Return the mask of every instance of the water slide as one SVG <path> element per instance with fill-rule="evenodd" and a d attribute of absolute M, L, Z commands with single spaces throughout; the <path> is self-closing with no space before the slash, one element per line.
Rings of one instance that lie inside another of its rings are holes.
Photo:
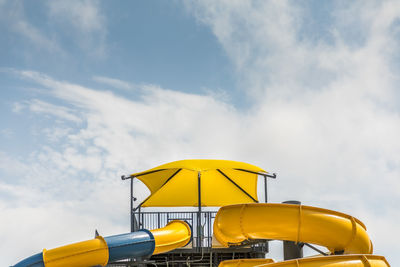
<path fill-rule="evenodd" d="M 273 259 L 265 258 L 266 259 L 260 258 L 254 258 L 250 259 L 238 259 L 228 260 L 222 261 L 219 265 L 219 267 L 249 267 L 262 265 L 274 263 L 274 261 Z"/>
<path fill-rule="evenodd" d="M 70 266 L 79 267 L 106 266 L 108 262 L 113 261 L 131 258 L 145 257 L 173 250 L 186 245 L 191 241 L 191 227 L 185 222 L 176 220 L 168 223 L 165 227 L 151 231 L 145 230 L 140 230 L 136 232 L 106 237 L 97 236 L 93 239 L 64 246 L 48 250 L 44 249 L 43 252 L 36 254 L 17 263 L 14 267 L 55 267 Z"/>
<path fill-rule="evenodd" d="M 250 267 L 254 266 L 277 267 L 386 267 L 390 266 L 389 264 L 383 256 L 358 254 L 360 255 L 341 255 L 318 257 L 314 257 L 290 260 L 274 263 L 273 259 L 249 259 L 227 260 L 220 263 L 219 267 Z"/>
<path fill-rule="evenodd" d="M 383 256 L 369 255 L 373 252 L 372 244 L 366 232 L 366 228 L 362 222 L 349 215 L 325 209 L 307 206 L 288 204 L 240 204 L 222 207 L 217 214 L 214 223 L 214 236 L 222 246 L 227 247 L 231 246 L 244 245 L 253 240 L 261 240 L 270 239 L 309 243 L 326 247 L 332 255 L 298 259 L 274 263 L 273 259 L 237 259 L 220 262 L 220 267 L 266 266 L 271 267 L 319 267 L 323 266 L 336 267 L 346 266 L 353 267 L 391 267 Z M 186 245 L 191 239 L 190 225 L 182 221 L 172 221 L 163 228 L 149 231 L 145 230 L 115 236 L 105 237 L 98 236 L 94 239 L 73 244 L 49 250 L 45 250 L 22 261 L 13 267 L 50 267 L 73 266 L 77 267 L 104 266 L 110 261 L 132 258 L 144 257 L 166 252 Z"/>
<path fill-rule="evenodd" d="M 322 266 L 337 267 L 345 266 L 354 267 L 390 267 L 384 257 L 371 255 L 373 249 L 372 244 L 366 232 L 366 227 L 361 221 L 349 215 L 325 209 L 301 205 L 285 204 L 240 204 L 222 207 L 217 214 L 214 223 L 214 233 L 215 237 L 221 245 L 226 247 L 245 244 L 253 240 L 261 240 L 270 239 L 309 243 L 326 247 L 333 256 L 313 257 L 273 263 L 268 259 L 262 259 L 267 262 L 253 262 L 249 260 L 234 260 L 221 262 L 220 267 L 235 266 L 248 266 L 289 267 L 293 266 L 300 267 L 318 267 Z"/>

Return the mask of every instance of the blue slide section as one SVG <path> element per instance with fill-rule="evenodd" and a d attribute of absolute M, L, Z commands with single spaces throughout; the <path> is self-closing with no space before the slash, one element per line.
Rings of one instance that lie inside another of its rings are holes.
<path fill-rule="evenodd" d="M 104 238 L 108 246 L 109 250 L 109 262 L 123 259 L 140 257 L 149 256 L 153 254 L 155 247 L 155 242 L 153 234 L 147 230 L 143 229 L 136 232 L 117 235 Z"/>
<path fill-rule="evenodd" d="M 43 260 L 43 253 L 38 253 L 23 260 L 15 265 L 13 266 L 16 267 L 45 267 Z"/>
<path fill-rule="evenodd" d="M 155 249 L 155 240 L 153 234 L 147 230 L 143 229 L 136 232 L 129 233 L 111 236 L 103 238 L 107 244 L 109 257 L 107 262 L 115 261 L 123 259 L 143 257 L 152 255 Z M 43 258 L 43 252 L 29 257 L 21 261 L 12 267 L 46 267 L 52 264 L 45 264 Z"/>

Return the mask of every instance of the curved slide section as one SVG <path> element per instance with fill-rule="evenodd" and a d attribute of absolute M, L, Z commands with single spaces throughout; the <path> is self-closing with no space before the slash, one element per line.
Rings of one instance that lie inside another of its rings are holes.
<path fill-rule="evenodd" d="M 217 240 L 224 246 L 238 245 L 243 244 L 250 240 L 265 239 L 286 240 L 290 241 L 311 243 L 323 246 L 329 249 L 332 254 L 371 254 L 373 249 L 372 244 L 366 232 L 366 228 L 362 222 L 352 216 L 334 211 L 325 209 L 307 206 L 288 204 L 240 204 L 222 207 L 217 214 L 214 223 L 214 234 Z"/>
<path fill-rule="evenodd" d="M 273 259 L 265 258 L 253 258 L 251 259 L 238 259 L 228 260 L 222 261 L 219 265 L 219 267 L 243 267 L 262 266 L 268 264 L 274 263 L 274 261 Z"/>
<path fill-rule="evenodd" d="M 369 255 L 340 255 L 338 256 L 334 256 L 314 257 L 291 260 L 269 264 L 253 265 L 251 266 L 279 267 L 320 267 L 324 266 L 329 267 L 364 267 L 390 267 L 389 263 L 386 260 L 383 256 Z M 219 266 L 221 266 L 222 262 Z"/>
<path fill-rule="evenodd" d="M 186 246 L 191 240 L 191 235 L 192 231 L 190 225 L 183 221 L 178 220 L 174 220 L 169 223 L 164 227 L 159 229 L 151 230 L 155 240 L 155 251 L 151 254 L 158 254 L 163 253 L 174 250 L 174 249 Z"/>
<path fill-rule="evenodd" d="M 14 265 L 14 267 L 53 267 L 70 266 L 79 267 L 106 266 L 108 262 L 113 261 L 130 258 L 142 257 L 165 252 L 184 246 L 190 242 L 191 238 L 191 230 L 189 225 L 185 222 L 176 220 L 169 223 L 163 228 L 150 231 L 146 230 L 140 230 L 136 232 L 106 237 L 98 236 L 94 239 L 76 243 L 48 250 L 44 249 L 42 253 L 36 254 Z"/>
<path fill-rule="evenodd" d="M 277 267 L 315 267 L 328 266 L 332 267 L 335 266 L 358 267 L 390 267 L 389 263 L 386 260 L 383 256 L 369 255 L 342 255 L 338 256 L 314 257 L 298 259 L 281 262 L 274 263 L 273 259 L 239 259 L 222 261 L 219 265 L 219 267 L 250 267 L 254 266 Z"/>

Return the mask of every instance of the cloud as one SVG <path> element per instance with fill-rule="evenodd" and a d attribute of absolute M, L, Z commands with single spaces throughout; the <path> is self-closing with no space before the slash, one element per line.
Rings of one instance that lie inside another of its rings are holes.
<path fill-rule="evenodd" d="M 58 0 L 54 1 L 47 1 L 47 2 L 50 19 L 57 23 L 60 28 L 71 28 L 73 29 L 71 38 L 83 49 L 97 56 L 105 56 L 106 50 L 105 42 L 106 34 L 107 36 L 106 18 L 102 13 L 100 2 L 98 1 L 81 0 L 65 1 Z M 66 33 L 68 36 L 68 30 Z"/>
<path fill-rule="evenodd" d="M 23 3 L 18 1 L 3 1 L 0 5 L 0 20 L 6 25 L 8 29 L 20 35 L 26 39 L 32 44 L 33 44 L 39 49 L 48 51 L 54 53 L 64 53 L 57 41 L 52 38 L 46 33 L 42 31 L 37 27 L 28 21 L 25 13 L 25 9 Z"/>
<path fill-rule="evenodd" d="M 48 1 L 50 15 L 64 21 L 69 23 L 79 31 L 81 31 L 85 33 L 100 32 L 104 30 L 105 17 L 101 13 L 99 5 L 100 5 L 100 1 L 89 1 L 85 0 L 65 1 L 58 0 L 54 1 Z"/>
<path fill-rule="evenodd" d="M 100 76 L 93 76 L 92 79 L 97 82 L 100 83 L 111 86 L 112 89 L 119 89 L 128 90 L 133 88 L 133 85 L 127 82 L 117 79 L 108 77 Z"/>
<path fill-rule="evenodd" d="M 19 113 L 22 109 L 23 111 L 24 105 L 18 102 L 15 102 L 13 105 L 12 111 L 15 113 Z"/>
<path fill-rule="evenodd" d="M 98 57 L 106 57 L 106 41 L 107 31 L 106 18 L 102 13 L 101 6 L 99 1 L 87 1 L 83 0 L 65 1 L 57 1 L 48 1 L 38 4 L 37 8 L 44 11 L 43 16 L 39 22 L 32 20 L 31 9 L 26 7 L 26 3 L 22 1 L 2 1 L 0 4 L 0 21 L 4 27 L 5 32 L 10 31 L 19 35 L 28 41 L 29 46 L 25 47 L 20 53 L 30 55 L 33 48 L 52 54 L 56 54 L 65 60 L 67 55 L 73 46 L 77 46 L 81 50 L 85 51 L 87 55 Z M 69 41 L 64 40 L 66 37 Z"/>
<path fill-rule="evenodd" d="M 370 90 L 376 90 L 372 97 L 378 97 L 391 88 L 387 86 L 376 86 L 376 81 L 371 78 L 380 77 L 379 81 L 384 83 L 390 74 L 388 67 L 392 60 L 393 50 L 396 46 L 397 41 L 391 33 L 399 15 L 396 1 L 377 2 L 364 6 L 364 2 L 356 2 L 342 6 L 338 5 L 332 11 L 332 20 L 327 31 L 330 38 L 326 38 L 319 32 L 313 33 L 318 37 L 310 39 L 305 25 L 316 19 L 311 15 L 307 17 L 306 8 L 298 6 L 289 1 L 254 1 L 250 2 L 232 1 L 193 1 L 186 4 L 191 12 L 195 14 L 199 21 L 209 26 L 237 68 L 242 87 L 248 88 L 249 94 L 255 96 L 265 95 L 273 99 L 280 97 L 293 98 L 308 92 L 324 89 L 338 80 L 365 78 L 363 87 L 353 87 L 351 91 L 362 91 L 366 93 Z M 349 32 L 351 28 L 360 29 L 360 38 Z M 354 39 L 360 39 L 354 45 Z M 376 17 L 376 13 L 382 14 Z"/>
<path fill-rule="evenodd" d="M 78 123 L 82 121 L 77 115 L 75 115 L 73 110 L 65 107 L 51 104 L 37 99 L 33 99 L 28 102 L 25 103 L 28 107 L 31 112 L 44 114 L 57 117 L 65 120 L 73 122 Z M 17 103 L 15 107 L 19 107 Z"/>
<path fill-rule="evenodd" d="M 143 85 L 143 93 L 136 101 L 127 100 L 108 91 L 100 91 L 67 82 L 58 81 L 39 73 L 28 71 L 22 71 L 21 76 L 32 79 L 40 84 L 49 88 L 52 95 L 71 103 L 84 113 L 87 121 L 88 129 L 71 138 L 82 141 L 94 139 L 95 145 L 110 152 L 110 162 L 130 162 L 137 156 L 137 160 L 148 157 L 152 154 L 151 149 L 140 149 L 141 153 L 150 153 L 132 156 L 129 151 L 137 150 L 140 146 L 154 144 L 154 150 L 160 150 L 159 146 L 163 146 L 166 154 L 176 149 L 168 139 L 184 143 L 193 138 L 203 139 L 203 135 L 207 134 L 207 129 L 217 128 L 219 132 L 203 141 L 218 143 L 227 139 L 222 136 L 228 134 L 232 127 L 237 127 L 234 117 L 235 109 L 227 104 L 207 95 L 195 95 L 167 90 L 151 85 Z M 225 130 L 221 129 L 219 125 L 231 125 Z M 198 153 L 195 148 L 190 154 L 194 155 Z M 160 135 L 164 137 L 160 139 L 155 138 Z M 195 122 L 199 123 L 199 127 L 193 124 Z M 198 152 L 202 150 L 199 145 Z M 121 154 L 122 149 L 126 151 Z M 153 154 L 151 158 L 155 159 Z M 153 108 L 155 104 L 157 108 Z"/>
<path fill-rule="evenodd" d="M 28 22 L 21 19 L 21 20 L 15 22 L 14 27 L 13 25 L 14 30 L 25 37 L 33 43 L 39 47 L 42 48 L 55 52 L 61 52 L 61 50 L 56 42 L 50 39 L 46 36 L 38 29 L 32 25 L 28 23 Z"/>

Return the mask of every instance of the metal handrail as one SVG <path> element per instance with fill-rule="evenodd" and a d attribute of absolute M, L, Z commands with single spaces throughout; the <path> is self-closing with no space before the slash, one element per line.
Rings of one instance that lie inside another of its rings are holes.
<path fill-rule="evenodd" d="M 166 212 L 153 212 L 134 211 L 132 214 L 135 227 L 131 230 L 135 231 L 139 229 L 146 229 L 151 230 L 163 227 L 169 222 L 173 220 L 182 220 L 187 222 L 191 225 L 193 233 L 192 234 L 193 239 L 192 246 L 193 248 L 200 247 L 204 247 L 211 248 L 212 244 L 212 228 L 216 213 L 211 211 L 202 211 L 199 213 L 198 211 Z M 200 219 L 198 217 L 200 213 Z"/>

